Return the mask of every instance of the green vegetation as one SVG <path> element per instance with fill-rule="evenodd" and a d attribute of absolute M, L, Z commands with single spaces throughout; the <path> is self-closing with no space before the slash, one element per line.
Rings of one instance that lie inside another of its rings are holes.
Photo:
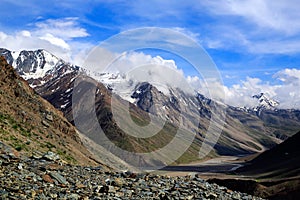
<path fill-rule="evenodd" d="M 19 151 L 23 150 L 28 151 L 28 148 L 26 146 L 26 144 L 25 144 L 21 141 L 17 139 L 16 138 L 15 142 L 12 143 L 12 146 L 18 151 Z"/>
<path fill-rule="evenodd" d="M 70 162 L 75 164 L 76 163 L 77 163 L 76 159 L 72 156 L 69 154 L 68 154 L 66 150 L 59 149 L 58 148 L 56 153 L 59 155 L 60 155 L 61 158 L 65 159 Z"/>
<path fill-rule="evenodd" d="M 26 123 L 22 124 L 18 122 L 12 117 L 11 116 L 6 114 L 0 113 L 0 124 L 2 124 L 11 125 L 12 129 L 17 132 L 26 137 L 31 137 L 32 135 L 31 131 L 33 130 L 33 126 L 32 125 L 30 126 L 27 124 Z M 7 132 L 2 129 L 0 129 L 3 133 Z M 23 128 L 27 126 L 28 128 Z"/>
<path fill-rule="evenodd" d="M 52 148 L 56 148 L 56 146 L 50 142 L 46 141 L 48 142 L 40 143 L 40 147 L 43 148 L 47 148 L 49 152 L 50 151 L 52 150 Z"/>

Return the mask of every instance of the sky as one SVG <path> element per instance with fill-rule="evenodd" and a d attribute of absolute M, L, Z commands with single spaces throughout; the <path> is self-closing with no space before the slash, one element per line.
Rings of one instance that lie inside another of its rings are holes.
<path fill-rule="evenodd" d="M 205 87 L 217 88 L 225 91 L 228 104 L 239 106 L 250 106 L 254 104 L 252 95 L 262 92 L 266 93 L 270 97 L 280 102 L 280 107 L 287 108 L 300 108 L 300 94 L 298 90 L 300 83 L 300 5 L 297 0 L 279 0 L 275 1 L 267 0 L 221 0 L 217 1 L 211 0 L 137 0 L 133 1 L 117 0 L 104 1 L 100 0 L 88 1 L 71 0 L 61 1 L 40 1 L 36 0 L 20 1 L 2 0 L 0 11 L 0 47 L 18 51 L 24 49 L 31 50 L 43 48 L 63 59 L 76 64 L 82 64 L 82 59 L 88 50 L 113 36 L 132 29 L 147 27 L 167 28 L 184 34 L 202 46 L 217 66 L 222 78 L 222 82 L 209 82 Z M 203 83 L 183 60 L 169 54 L 161 52 L 148 51 L 130 55 L 130 65 L 134 64 L 135 60 L 139 61 L 150 56 L 155 60 L 157 55 L 166 60 L 174 60 L 174 68 L 183 71 L 189 82 L 203 93 L 206 91 Z"/>

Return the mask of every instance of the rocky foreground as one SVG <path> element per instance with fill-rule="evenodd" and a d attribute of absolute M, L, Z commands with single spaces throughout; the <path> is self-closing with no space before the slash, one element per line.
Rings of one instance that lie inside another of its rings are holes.
<path fill-rule="evenodd" d="M 149 174 L 138 174 L 127 171 L 119 172 L 108 171 L 100 167 L 92 167 L 68 165 L 59 160 L 59 156 L 49 152 L 43 155 L 36 155 L 29 158 L 20 156 L 12 149 L 0 142 L 0 199 L 78 199 L 174 199 L 262 199 L 243 193 L 233 191 L 215 184 L 210 184 L 201 179 L 199 176 L 173 177 L 164 176 Z"/>

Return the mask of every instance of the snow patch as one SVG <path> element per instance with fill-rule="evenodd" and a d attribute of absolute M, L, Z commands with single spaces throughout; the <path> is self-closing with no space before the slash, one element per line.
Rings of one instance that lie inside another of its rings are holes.
<path fill-rule="evenodd" d="M 66 103 L 60 106 L 61 109 L 65 109 L 66 107 L 69 103 L 69 102 Z"/>

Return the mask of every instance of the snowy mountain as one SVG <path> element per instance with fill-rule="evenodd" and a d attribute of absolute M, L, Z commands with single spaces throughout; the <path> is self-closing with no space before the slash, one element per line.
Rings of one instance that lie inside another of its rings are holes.
<path fill-rule="evenodd" d="M 79 67 L 75 66 L 60 59 L 45 50 L 42 49 L 34 51 L 28 51 L 24 50 L 20 52 L 11 51 L 4 49 L 0 49 L 0 55 L 4 56 L 9 64 L 13 66 L 16 70 L 24 79 L 28 81 L 31 87 L 35 87 L 44 83 L 50 79 L 55 78 L 74 71 L 79 70 Z"/>
<path fill-rule="evenodd" d="M 258 106 L 254 107 L 253 109 L 254 111 L 258 111 L 263 109 L 267 109 L 272 110 L 276 109 L 279 104 L 280 103 L 268 97 L 263 93 L 259 93 L 261 94 L 255 95 L 252 97 L 258 100 Z"/>
<path fill-rule="evenodd" d="M 130 96 L 134 93 L 135 86 L 138 83 L 128 77 L 124 74 L 107 72 L 105 73 L 101 73 L 86 71 L 87 75 L 102 83 L 110 90 L 117 94 L 124 99 L 134 104 L 135 100 L 135 99 Z"/>

